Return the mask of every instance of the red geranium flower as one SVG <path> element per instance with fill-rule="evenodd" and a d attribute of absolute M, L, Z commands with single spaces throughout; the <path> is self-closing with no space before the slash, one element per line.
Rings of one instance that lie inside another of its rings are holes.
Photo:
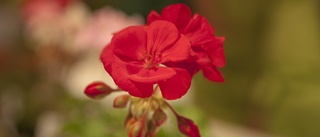
<path fill-rule="evenodd" d="M 148 26 L 135 26 L 129 27 L 115 34 L 112 39 L 110 44 L 104 49 L 101 55 L 101 59 L 107 72 L 109 73 L 117 85 L 122 89 L 129 92 L 133 96 L 145 98 L 150 97 L 153 93 L 153 85 L 158 84 L 164 98 L 171 100 L 181 98 L 186 93 L 190 86 L 191 82 L 191 76 L 189 75 L 187 70 L 175 67 L 167 67 L 163 64 L 167 62 L 173 62 L 182 61 L 188 59 L 191 51 L 190 44 L 188 40 L 185 36 L 180 34 L 175 25 L 167 21 L 155 21 Z"/>
<path fill-rule="evenodd" d="M 202 70 L 205 76 L 210 80 L 219 82 L 223 82 L 224 78 L 217 68 L 225 66 L 225 58 L 223 48 L 224 37 L 216 37 L 214 34 L 214 30 L 208 21 L 204 17 L 197 14 L 192 15 L 190 8 L 183 4 L 174 4 L 166 7 L 162 10 L 161 14 L 159 14 L 155 11 L 151 11 L 148 16 L 148 24 L 158 20 L 164 20 L 169 21 L 176 25 L 180 33 L 186 36 L 190 42 L 192 46 L 192 57 L 187 61 L 176 63 L 170 63 L 170 66 L 178 66 L 183 68 L 188 69 L 190 74 L 193 75 L 200 70 Z"/>

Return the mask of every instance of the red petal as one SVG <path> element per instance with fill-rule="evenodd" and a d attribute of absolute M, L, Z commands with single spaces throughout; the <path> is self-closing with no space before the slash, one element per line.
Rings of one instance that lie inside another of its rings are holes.
<path fill-rule="evenodd" d="M 210 41 L 214 39 L 214 31 L 212 27 L 208 21 L 203 17 L 199 15 L 195 14 L 193 19 L 190 22 L 186 28 L 182 33 L 186 35 L 191 42 L 192 45 L 200 45 Z"/>
<path fill-rule="evenodd" d="M 147 24 L 151 24 L 153 22 L 157 20 L 162 20 L 161 14 L 160 16 L 159 13 L 155 12 L 157 11 L 152 10 L 148 15 L 147 20 Z"/>
<path fill-rule="evenodd" d="M 190 8 L 184 4 L 173 4 L 166 7 L 162 10 L 161 14 L 164 19 L 169 21 L 175 24 L 180 31 L 184 29 L 187 25 L 189 22 L 191 18 L 192 13 L 191 12 Z"/>
<path fill-rule="evenodd" d="M 144 55 L 146 51 L 146 47 L 147 35 L 145 31 L 144 30 L 144 26 L 131 26 L 133 27 L 129 27 L 115 34 L 112 39 L 111 44 L 114 45 L 115 45 L 112 50 L 114 51 L 114 55 L 115 54 L 123 60 L 138 60 Z"/>
<path fill-rule="evenodd" d="M 161 82 L 159 82 L 159 86 L 161 90 L 162 94 L 163 97 L 168 100 L 172 100 L 181 98 L 184 94 L 185 95 L 190 87 L 191 83 L 191 77 L 189 74 L 189 72 L 183 69 L 178 68 L 174 68 L 175 72 L 176 70 L 176 75 L 175 75 L 171 78 L 165 81 Z"/>
<path fill-rule="evenodd" d="M 215 52 L 212 53 L 211 58 L 213 64 L 218 67 L 224 67 L 226 63 L 225 54 L 224 56 L 224 51 L 223 47 L 221 47 L 217 49 L 216 48 Z M 212 57 L 213 56 L 215 57 Z"/>
<path fill-rule="evenodd" d="M 174 44 L 180 36 L 180 34 L 177 29 L 172 23 L 165 21 L 156 21 L 152 23 L 151 23 L 149 27 L 146 28 L 148 44 L 147 42 L 147 50 L 149 54 L 155 54 L 164 52 L 166 50 L 171 47 L 173 43 Z"/>
<path fill-rule="evenodd" d="M 188 71 L 191 76 L 192 76 L 197 73 L 200 69 L 200 67 L 198 63 L 193 60 L 185 60 L 187 61 L 175 62 L 169 62 L 165 63 L 166 66 L 171 67 L 175 67 L 182 68 Z"/>
<path fill-rule="evenodd" d="M 162 53 L 162 62 L 164 62 L 173 61 L 173 62 L 185 60 L 189 57 L 191 50 L 190 46 L 191 47 L 190 43 L 185 36 L 181 35 L 180 39 L 173 45 L 172 44 L 171 48 Z"/>
<path fill-rule="evenodd" d="M 137 97 L 143 98 L 147 98 L 151 96 L 153 93 L 153 84 L 141 83 L 136 82 L 132 82 L 134 86 L 134 88 L 132 88 L 132 89 L 128 91 L 130 95 Z"/>
<path fill-rule="evenodd" d="M 129 79 L 133 81 L 138 82 L 152 84 L 158 83 L 158 82 L 166 80 L 172 77 L 176 74 L 175 70 L 171 69 L 172 68 L 162 67 L 158 67 L 160 68 L 148 69 L 142 69 L 139 73 L 135 74 L 129 76 Z"/>
<path fill-rule="evenodd" d="M 130 95 L 143 98 L 151 96 L 153 92 L 153 85 L 151 84 L 145 84 L 137 83 L 132 81 L 128 78 L 131 74 L 139 72 L 142 67 L 143 66 L 131 65 L 123 61 L 113 54 L 112 49 L 115 45 L 110 45 L 103 49 L 101 56 L 101 61 L 103 62 L 105 70 L 106 70 L 113 79 L 116 84 L 123 90 L 128 91 Z"/>
<path fill-rule="evenodd" d="M 215 40 L 207 44 L 206 43 L 204 47 L 207 52 L 209 56 L 212 61 L 212 63 L 216 66 L 221 67 L 225 66 L 226 62 L 223 46 L 223 43 L 225 38 L 223 37 L 219 37 L 215 38 Z"/>
<path fill-rule="evenodd" d="M 125 65 L 121 63 L 116 62 L 112 64 L 112 71 L 110 72 L 108 72 L 112 77 L 116 84 L 122 89 L 129 92 L 130 95 L 137 97 L 145 98 L 146 97 L 150 97 L 153 92 L 153 84 L 142 83 L 136 82 L 130 80 L 130 75 L 135 74 L 130 72 L 132 72 L 140 69 L 138 68 L 140 67 L 134 66 L 129 64 Z"/>
<path fill-rule="evenodd" d="M 219 82 L 224 82 L 224 79 L 221 73 L 216 67 L 212 66 L 207 66 L 203 68 L 202 68 L 204 76 L 208 79 L 212 81 Z"/>

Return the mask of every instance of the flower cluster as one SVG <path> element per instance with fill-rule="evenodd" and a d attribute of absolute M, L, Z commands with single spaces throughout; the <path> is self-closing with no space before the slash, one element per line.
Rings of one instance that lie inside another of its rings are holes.
<path fill-rule="evenodd" d="M 191 11 L 185 4 L 175 4 L 164 8 L 160 14 L 154 11 L 151 12 L 148 17 L 148 25 L 142 26 L 133 26 L 116 33 L 113 37 L 111 43 L 106 46 L 101 55 L 101 59 L 107 72 L 111 75 L 117 85 L 122 89 L 129 92 L 130 95 L 143 98 L 150 97 L 153 93 L 153 85 L 158 84 L 165 99 L 172 100 L 180 98 L 185 95 L 190 86 L 192 77 L 198 71 L 202 70 L 206 78 L 213 81 L 221 82 L 225 81 L 217 68 L 225 66 L 225 59 L 222 46 L 225 37 L 215 37 L 213 29 L 205 18 L 197 14 L 191 16 Z"/>
<path fill-rule="evenodd" d="M 159 14 L 155 11 L 151 11 L 147 19 L 147 24 L 142 26 L 130 26 L 114 34 L 112 40 L 103 50 L 101 54 L 101 60 L 105 69 L 113 79 L 119 89 L 112 89 L 102 83 L 96 82 L 88 86 L 85 92 L 89 97 L 94 98 L 104 96 L 112 92 L 122 90 L 127 92 L 131 95 L 124 95 L 117 97 L 114 101 L 114 108 L 125 108 L 129 103 L 129 113 L 126 120 L 126 128 L 130 137 L 145 137 L 154 136 L 157 132 L 162 124 L 166 119 L 166 115 L 162 109 L 168 108 L 177 116 L 178 125 L 180 132 L 191 137 L 199 137 L 200 135 L 198 128 L 191 120 L 179 115 L 169 104 L 166 100 L 173 100 L 178 99 L 185 95 L 190 87 L 192 78 L 197 72 L 202 71 L 205 77 L 212 81 L 223 83 L 224 79 L 218 68 L 225 66 L 225 60 L 223 48 L 224 37 L 215 37 L 214 30 L 207 20 L 203 16 L 196 14 L 192 15 L 191 9 L 183 4 L 174 4 L 166 7 Z"/>

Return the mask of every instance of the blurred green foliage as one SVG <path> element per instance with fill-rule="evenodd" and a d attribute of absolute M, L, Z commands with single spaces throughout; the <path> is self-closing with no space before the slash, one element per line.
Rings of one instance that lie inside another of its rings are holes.
<path fill-rule="evenodd" d="M 198 75 L 194 81 L 197 88 L 196 99 L 200 107 L 208 113 L 216 117 L 231 121 L 277 135 L 294 137 L 309 136 L 320 136 L 318 129 L 320 126 L 320 102 L 318 98 L 320 94 L 320 74 L 318 70 L 320 69 L 320 11 L 320 6 L 319 1 L 313 0 L 309 0 L 305 1 L 301 0 L 290 1 L 286 0 L 276 1 L 247 0 L 241 1 L 229 1 L 217 0 L 211 4 L 213 8 L 203 8 L 204 3 L 198 5 L 198 10 L 208 15 L 209 20 L 214 24 L 218 33 L 226 36 L 225 48 L 227 59 L 227 66 L 222 70 L 226 78 L 226 82 L 222 84 L 214 84 L 206 81 L 202 76 Z"/>

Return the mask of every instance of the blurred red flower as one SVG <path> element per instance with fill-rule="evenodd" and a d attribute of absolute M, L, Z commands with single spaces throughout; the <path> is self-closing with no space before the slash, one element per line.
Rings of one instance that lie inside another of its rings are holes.
<path fill-rule="evenodd" d="M 130 95 L 143 98 L 150 97 L 153 93 L 153 85 L 158 84 L 165 99 L 171 100 L 181 98 L 186 93 L 190 86 L 191 82 L 191 77 L 186 69 L 175 67 L 167 67 L 163 65 L 167 62 L 176 62 L 188 59 L 191 51 L 190 43 L 184 35 L 181 35 L 175 25 L 167 21 L 155 21 L 146 26 L 135 26 L 129 27 L 115 34 L 109 45 L 105 47 L 101 55 L 101 59 L 107 72 L 108 72 L 118 86 L 123 90 L 127 91 Z"/>
<path fill-rule="evenodd" d="M 187 69 L 192 76 L 200 70 L 202 70 L 206 78 L 212 81 L 223 82 L 224 80 L 223 76 L 217 68 L 225 66 L 225 57 L 223 47 L 224 37 L 216 37 L 214 34 L 214 29 L 207 20 L 203 16 L 196 14 L 192 15 L 190 8 L 183 4 L 173 4 L 166 7 L 162 10 L 160 14 L 155 11 L 151 11 L 148 16 L 147 20 L 148 24 L 158 20 L 164 20 L 169 21 L 176 25 L 180 33 L 187 37 L 192 46 L 192 55 L 187 61 L 171 63 L 165 64 L 169 66 L 174 66 L 182 68 Z"/>
<path fill-rule="evenodd" d="M 67 6 L 71 4 L 74 0 L 25 0 L 22 7 L 22 13 L 25 18 L 29 18 L 35 16 L 53 16 L 53 14 L 60 14 Z"/>

